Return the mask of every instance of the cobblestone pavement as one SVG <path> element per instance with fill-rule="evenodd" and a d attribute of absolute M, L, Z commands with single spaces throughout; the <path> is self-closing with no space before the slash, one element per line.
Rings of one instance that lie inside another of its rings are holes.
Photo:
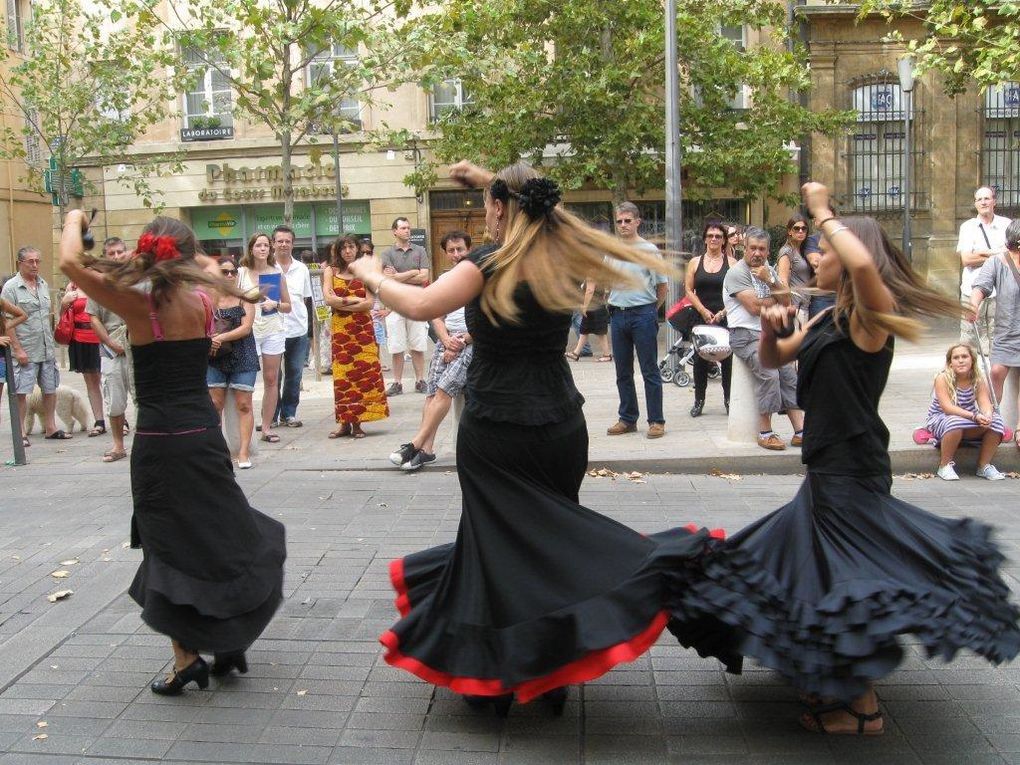
<path fill-rule="evenodd" d="M 102 465 L 92 459 L 58 472 L 48 459 L 0 474 L 0 765 L 223 763 L 682 763 L 1020 763 L 1020 666 L 993 667 L 970 655 L 949 665 L 926 659 L 912 646 L 902 667 L 879 686 L 886 715 L 886 736 L 864 740 L 819 736 L 800 731 L 794 694 L 775 674 L 752 667 L 741 676 L 726 676 L 715 661 L 701 659 L 665 636 L 648 654 L 581 688 L 572 688 L 564 717 L 555 720 L 540 703 L 514 708 L 506 721 L 468 708 L 457 698 L 383 664 L 376 638 L 396 617 L 385 569 L 391 557 L 454 538 L 461 500 L 454 472 L 441 470 L 405 475 L 393 470 L 308 470 L 279 458 L 239 475 L 253 505 L 287 523 L 289 548 L 285 605 L 249 654 L 250 674 L 213 681 L 208 691 L 189 690 L 178 699 L 154 696 L 146 685 L 169 666 L 169 645 L 141 623 L 137 607 L 125 593 L 141 553 L 127 548 L 130 498 L 126 464 Z M 793 497 L 799 476 L 648 475 L 639 480 L 588 478 L 582 491 L 583 502 L 643 532 L 693 521 L 734 530 Z M 897 479 L 895 493 L 940 514 L 977 516 L 998 526 L 1010 561 L 1010 585 L 1020 591 L 1020 525 L 1016 481 L 989 483 L 970 477 L 951 485 L 935 480 Z M 50 604 L 45 596 L 62 588 L 75 590 L 68 599 Z"/>

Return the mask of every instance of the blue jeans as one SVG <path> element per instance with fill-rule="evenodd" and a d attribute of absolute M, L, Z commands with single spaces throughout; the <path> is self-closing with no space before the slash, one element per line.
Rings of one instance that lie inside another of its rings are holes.
<path fill-rule="evenodd" d="M 644 383 L 648 423 L 664 423 L 662 396 L 662 382 L 657 365 L 657 342 L 658 324 L 656 303 L 625 309 L 610 307 L 612 348 L 617 375 L 616 379 L 620 402 L 618 419 L 629 424 L 637 423 L 639 410 L 634 378 L 634 356 L 636 352 Z"/>
<path fill-rule="evenodd" d="M 310 339 L 306 334 L 296 337 L 286 337 L 283 362 L 281 392 L 274 421 L 280 421 L 295 417 L 299 403 L 302 375 L 307 358 Z"/>

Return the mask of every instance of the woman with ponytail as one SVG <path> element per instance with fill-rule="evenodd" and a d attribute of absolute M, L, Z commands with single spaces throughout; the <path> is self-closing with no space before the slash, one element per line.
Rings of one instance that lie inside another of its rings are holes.
<path fill-rule="evenodd" d="M 835 218 L 826 187 L 812 182 L 803 187 L 804 201 L 823 236 L 815 286 L 835 295 L 835 304 L 786 338 L 796 308 L 776 306 L 763 311 L 760 353 L 763 364 L 773 367 L 799 361 L 798 400 L 805 412 L 802 456 L 807 476 L 793 501 L 727 539 L 705 562 L 703 578 L 685 591 L 674 614 L 679 632 L 701 628 L 697 639 L 682 641 L 710 654 L 724 644 L 785 676 L 801 692 L 808 709 L 799 722 L 813 732 L 874 736 L 884 729 L 873 683 L 891 673 L 904 658 L 900 635 L 911 635 L 929 655 L 949 660 L 965 648 L 995 663 L 1011 660 L 1020 650 L 1020 614 L 999 571 L 1004 559 L 987 526 L 975 520 L 939 517 L 893 497 L 888 432 L 877 411 L 892 361 L 894 336 L 916 339 L 924 328 L 919 318 L 961 316 L 961 304 L 927 288 L 872 218 Z"/>
<path fill-rule="evenodd" d="M 468 375 L 469 394 L 457 437 L 457 466 L 464 504 L 457 541 L 391 562 L 390 573 L 402 619 L 381 636 L 387 662 L 466 696 L 473 706 L 491 701 L 504 715 L 513 699 L 523 703 L 542 695 L 561 713 L 569 685 L 595 679 L 619 663 L 636 659 L 654 643 L 669 621 L 669 603 L 686 570 L 708 545 L 709 532 L 678 529 L 648 537 L 578 504 L 578 492 L 587 468 L 588 435 L 579 394 L 563 354 L 581 283 L 590 280 L 602 286 L 633 286 L 617 261 L 636 263 L 660 273 L 669 270 L 664 261 L 592 228 L 560 206 L 560 189 L 522 162 L 493 174 L 467 162 L 454 165 L 450 176 L 467 187 L 484 188 L 486 223 L 494 244 L 474 250 L 443 277 L 422 290 L 385 276 L 376 257 L 356 259 L 348 268 L 391 309 L 416 321 L 430 319 L 466 305 L 466 321 L 476 350 Z"/>
<path fill-rule="evenodd" d="M 215 653 L 212 675 L 247 670 L 244 651 L 260 635 L 281 602 L 285 545 L 283 524 L 252 509 L 234 479 L 230 457 L 206 384 L 207 362 L 211 346 L 212 302 L 202 287 L 243 297 L 237 288 L 202 267 L 194 234 L 188 226 L 171 218 L 157 217 L 142 231 L 132 260 L 100 260 L 84 253 L 83 237 L 89 218 L 79 209 L 67 214 L 59 246 L 60 269 L 95 301 L 124 318 L 131 343 L 138 416 L 131 458 L 131 478 L 134 509 L 131 526 L 131 544 L 143 550 L 143 560 L 128 592 L 142 608 L 142 619 L 153 629 L 171 637 L 174 657 L 172 673 L 150 685 L 155 694 L 176 695 L 191 681 L 205 689 L 211 671 L 199 652 Z"/>

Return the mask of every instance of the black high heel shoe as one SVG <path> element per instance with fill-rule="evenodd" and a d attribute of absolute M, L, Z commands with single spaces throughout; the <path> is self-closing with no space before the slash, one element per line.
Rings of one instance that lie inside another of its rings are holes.
<path fill-rule="evenodd" d="M 228 674 L 235 667 L 240 674 L 247 674 L 248 668 L 245 653 L 242 651 L 233 653 L 221 654 L 214 654 L 214 661 L 210 671 L 213 676 L 222 676 Z"/>
<path fill-rule="evenodd" d="M 162 695 L 172 696 L 181 694 L 185 686 L 190 682 L 195 681 L 200 689 L 206 689 L 209 684 L 209 665 L 199 656 L 195 661 L 182 670 L 177 670 L 175 666 L 170 676 L 153 682 L 150 687 L 152 692 Z"/>
<path fill-rule="evenodd" d="M 541 695 L 542 700 L 550 706 L 554 716 L 559 717 L 563 715 L 568 695 L 567 687 L 560 687 L 545 693 Z"/>
<path fill-rule="evenodd" d="M 466 695 L 463 696 L 464 701 L 473 709 L 480 710 L 491 704 L 495 710 L 497 717 L 506 718 L 508 715 L 513 702 L 513 694 L 504 694 L 506 695 L 494 696 Z"/>

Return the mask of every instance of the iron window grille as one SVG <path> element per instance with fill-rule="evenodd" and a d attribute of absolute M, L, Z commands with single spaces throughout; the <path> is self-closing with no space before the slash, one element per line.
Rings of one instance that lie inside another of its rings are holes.
<path fill-rule="evenodd" d="M 858 212 L 873 213 L 903 210 L 906 201 L 904 191 L 905 172 L 906 100 L 898 82 L 885 72 L 871 81 L 854 87 L 851 92 L 853 110 L 857 112 L 857 122 L 850 132 L 846 154 L 848 177 L 847 201 L 849 207 Z M 913 143 L 910 160 L 912 169 L 910 209 L 919 210 L 928 208 L 928 174 L 923 138 L 926 134 L 925 110 L 917 107 L 922 92 L 919 85 L 914 88 L 910 120 Z"/>
<path fill-rule="evenodd" d="M 1006 82 L 988 89 L 985 94 L 983 109 L 983 124 L 981 150 L 981 176 L 980 183 L 988 185 L 995 189 L 999 212 L 1009 208 L 1015 213 L 1020 211 L 1020 82 Z"/>

